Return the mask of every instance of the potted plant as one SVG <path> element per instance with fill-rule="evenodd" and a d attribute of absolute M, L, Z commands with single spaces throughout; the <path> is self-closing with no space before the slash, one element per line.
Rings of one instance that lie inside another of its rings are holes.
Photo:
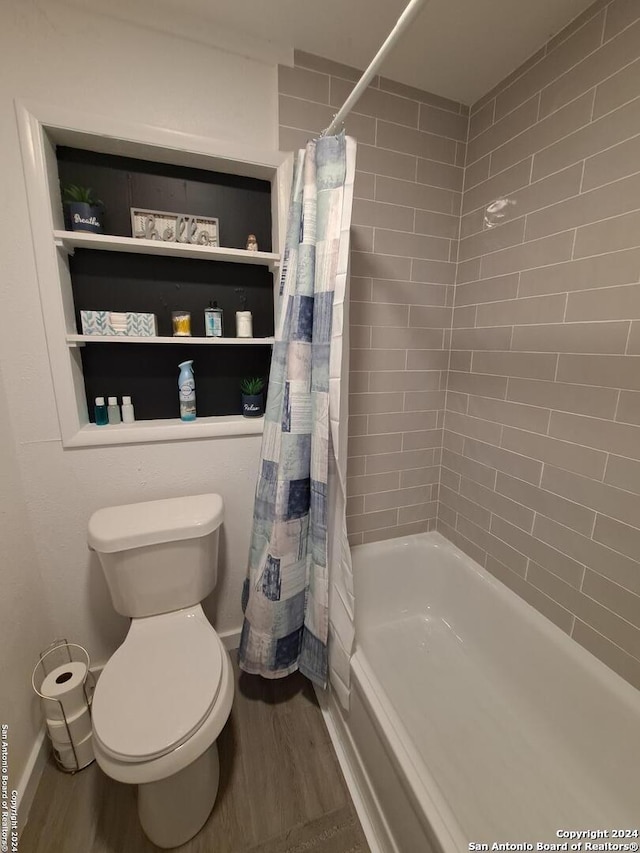
<path fill-rule="evenodd" d="M 103 203 L 95 197 L 93 189 L 70 184 L 63 187 L 63 201 L 68 214 L 68 219 L 71 230 L 95 233 L 103 233 L 102 221 Z"/>
<path fill-rule="evenodd" d="M 264 415 L 263 395 L 263 391 L 265 383 L 263 379 L 258 377 L 243 379 L 240 386 L 242 395 L 242 413 L 244 417 L 260 417 Z"/>

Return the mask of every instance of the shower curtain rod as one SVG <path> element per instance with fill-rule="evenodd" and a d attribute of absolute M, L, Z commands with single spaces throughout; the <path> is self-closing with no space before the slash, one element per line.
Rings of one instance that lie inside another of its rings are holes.
<path fill-rule="evenodd" d="M 409 24 L 414 20 L 421 8 L 429 0 L 410 0 L 394 27 L 382 45 L 374 58 L 328 127 L 323 131 L 322 136 L 328 136 L 334 134 L 343 123 L 345 118 L 353 108 L 382 64 L 384 60 Z"/>

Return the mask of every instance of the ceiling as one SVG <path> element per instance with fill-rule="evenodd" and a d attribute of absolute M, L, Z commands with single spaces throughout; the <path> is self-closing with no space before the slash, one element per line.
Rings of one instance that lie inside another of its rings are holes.
<path fill-rule="evenodd" d="M 386 60 L 381 73 L 395 80 L 471 105 L 537 50 L 553 35 L 590 5 L 593 0 L 426 0 L 424 8 Z M 272 48 L 298 49 L 361 68 L 367 67 L 409 0 L 239 0 L 111 0 L 100 6 L 101 13 L 187 34 L 186 27 L 197 27 L 198 37 L 231 49 L 253 55 L 259 54 L 258 44 L 268 42 Z M 94 0 L 70 0 L 76 4 L 95 7 Z M 203 36 L 210 29 L 210 38 Z"/>

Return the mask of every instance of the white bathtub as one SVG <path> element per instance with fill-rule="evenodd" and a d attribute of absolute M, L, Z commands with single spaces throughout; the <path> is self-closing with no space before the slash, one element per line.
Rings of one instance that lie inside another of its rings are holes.
<path fill-rule="evenodd" d="M 439 534 L 429 533 L 353 548 L 357 614 L 356 623 L 357 650 L 352 662 L 353 685 L 350 711 L 345 714 L 333 699 L 324 708 L 356 801 L 365 810 L 371 845 L 381 851 L 458 853 L 475 845 L 503 842 L 535 846 L 539 842 L 561 844 L 578 842 L 557 832 L 609 832 L 597 842 L 637 844 L 639 837 L 615 838 L 613 831 L 640 831 L 640 694 Z"/>

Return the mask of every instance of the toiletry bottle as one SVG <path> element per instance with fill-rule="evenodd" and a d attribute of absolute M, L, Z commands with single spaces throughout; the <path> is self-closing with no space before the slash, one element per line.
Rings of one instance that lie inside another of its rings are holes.
<path fill-rule="evenodd" d="M 179 364 L 180 372 L 178 381 L 180 412 L 180 416 L 183 421 L 194 421 L 196 417 L 195 381 L 192 368 L 193 363 L 192 359 Z"/>
<path fill-rule="evenodd" d="M 249 338 L 253 337 L 252 314 L 250 311 L 236 311 L 236 336 L 239 338 Z"/>
<path fill-rule="evenodd" d="M 120 424 L 121 422 L 120 408 L 117 402 L 117 397 L 111 395 L 108 399 L 108 406 L 107 410 L 108 416 L 108 423 L 111 425 L 116 424 Z"/>
<path fill-rule="evenodd" d="M 253 338 L 252 315 L 251 311 L 247 310 L 247 298 L 244 288 L 235 288 L 235 292 L 239 295 L 240 306 L 240 310 L 236 312 L 236 337 L 241 338 Z"/>
<path fill-rule="evenodd" d="M 104 397 L 95 397 L 95 406 L 94 410 L 95 416 L 95 425 L 100 426 L 107 425 L 109 422 L 107 410 L 105 403 Z"/>
<path fill-rule="evenodd" d="M 223 311 L 218 306 L 217 300 L 210 303 L 209 308 L 205 309 L 205 335 L 208 337 L 223 337 Z"/>
<path fill-rule="evenodd" d="M 130 396 L 123 396 L 122 401 L 122 422 L 126 424 L 132 423 L 135 421 L 134 408 L 132 404 Z"/>

